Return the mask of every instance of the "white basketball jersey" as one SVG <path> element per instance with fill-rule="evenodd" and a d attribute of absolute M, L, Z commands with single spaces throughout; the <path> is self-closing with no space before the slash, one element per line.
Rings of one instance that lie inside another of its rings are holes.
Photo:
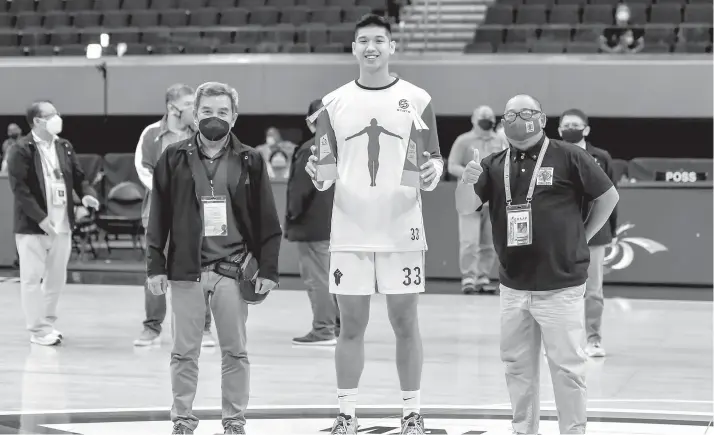
<path fill-rule="evenodd" d="M 423 148 L 420 152 L 428 151 L 433 159 L 438 159 L 438 173 L 443 170 L 431 98 L 426 91 L 406 81 L 399 79 L 387 87 L 375 89 L 362 87 L 356 81 L 348 83 L 323 98 L 323 112 L 317 119 L 317 140 L 330 141 L 337 163 L 330 245 L 331 251 L 399 252 L 427 250 L 425 238 L 420 189 L 403 185 L 403 173 L 410 170 L 412 174 L 419 169 L 414 164 L 414 143 L 418 142 Z M 412 157 L 407 158 L 410 140 Z M 327 181 L 323 189 L 328 188 L 332 183 Z M 435 181 L 427 190 L 437 186 Z"/>

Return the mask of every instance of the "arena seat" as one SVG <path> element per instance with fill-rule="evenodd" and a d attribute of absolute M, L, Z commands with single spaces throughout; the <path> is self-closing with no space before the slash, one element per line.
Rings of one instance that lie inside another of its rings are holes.
<path fill-rule="evenodd" d="M 619 0 L 499 0 L 487 9 L 483 23 L 475 29 L 473 41 L 464 49 L 469 53 L 481 53 L 488 50 L 488 44 L 498 52 L 514 52 L 520 48 L 526 52 L 549 53 L 563 51 L 569 53 L 599 53 L 599 38 L 605 28 L 614 25 L 614 9 Z M 714 24 L 714 11 L 710 0 L 632 0 L 627 2 L 631 10 L 631 22 L 645 31 L 645 52 L 656 53 L 678 52 L 683 53 L 707 53 L 712 51 L 712 28 Z"/>

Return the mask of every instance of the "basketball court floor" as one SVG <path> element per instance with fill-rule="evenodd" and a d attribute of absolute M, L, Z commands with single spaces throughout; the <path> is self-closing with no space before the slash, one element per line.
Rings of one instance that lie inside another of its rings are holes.
<path fill-rule="evenodd" d="M 138 350 L 131 345 L 141 330 L 143 315 L 143 294 L 140 286 L 69 284 L 60 302 L 60 318 L 56 327 L 66 335 L 63 345 L 56 347 L 31 346 L 25 331 L 17 282 L 10 280 L 0 284 L 0 434 L 27 433 L 101 435 L 128 434 L 170 434 L 168 412 L 172 401 L 169 377 L 170 334 L 165 333 L 162 345 Z M 686 435 L 712 433 L 712 302 L 699 301 L 607 299 L 604 321 L 604 344 L 609 357 L 588 362 L 589 412 L 588 434 Z M 425 354 L 422 390 L 423 412 L 429 434 L 509 434 L 510 409 L 499 351 L 499 313 L 497 296 L 422 295 L 420 317 Z M 327 433 L 336 412 L 333 348 L 294 347 L 290 340 L 309 331 L 311 316 L 307 295 L 300 291 L 275 291 L 264 304 L 249 308 L 249 351 L 252 372 L 251 401 L 246 429 L 250 435 L 300 435 Z M 397 434 L 400 394 L 394 362 L 394 338 L 388 322 L 384 297 L 373 297 L 371 319 L 366 338 L 367 361 L 359 392 L 360 434 Z M 220 433 L 220 352 L 217 348 L 201 351 L 199 385 L 195 402 L 201 422 L 196 432 L 200 435 Z M 541 383 L 543 415 L 542 435 L 558 433 L 549 370 L 544 356 Z"/>

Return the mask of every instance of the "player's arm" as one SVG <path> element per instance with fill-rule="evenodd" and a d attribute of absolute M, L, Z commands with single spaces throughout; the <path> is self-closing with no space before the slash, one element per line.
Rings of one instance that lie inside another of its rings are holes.
<path fill-rule="evenodd" d="M 432 101 L 429 101 L 422 114 L 421 118 L 428 129 L 425 133 L 424 141 L 425 149 L 424 153 L 429 155 L 429 161 L 420 168 L 424 172 L 425 167 L 432 166 L 435 172 L 434 178 L 425 186 L 421 188 L 426 191 L 431 191 L 435 189 L 441 178 L 443 173 L 444 164 L 440 150 L 435 114 Z"/>
<path fill-rule="evenodd" d="M 614 186 L 617 186 L 617 182 L 614 169 L 614 163 L 612 158 L 610 154 L 605 150 L 603 154 L 604 168 L 606 173 L 612 182 Z M 613 239 L 616 235 L 617 229 L 617 207 L 616 205 L 612 212 L 608 221 Z"/>
<path fill-rule="evenodd" d="M 315 145 L 312 146 L 313 155 L 309 157 L 308 162 L 305 168 L 317 190 L 324 191 L 328 189 L 333 185 L 335 180 L 318 181 L 316 177 L 319 160 L 321 141 L 327 140 L 333 156 L 335 160 L 335 164 L 338 157 L 337 152 L 337 147 L 336 136 L 327 106 L 332 102 L 326 104 L 326 106 L 322 106 L 316 113 L 308 117 L 308 122 L 315 122 Z M 362 132 L 352 136 L 355 137 L 362 133 Z"/>
<path fill-rule="evenodd" d="M 153 184 L 152 180 L 155 163 L 148 157 L 153 155 L 152 148 L 154 144 L 152 140 L 148 138 L 148 134 L 154 126 L 148 126 L 143 131 L 140 137 L 136 148 L 134 161 L 136 170 L 140 180 L 146 189 L 151 190 Z"/>
<path fill-rule="evenodd" d="M 466 142 L 461 134 L 455 141 L 449 153 L 447 169 L 449 173 L 458 179 L 460 179 L 465 169 L 464 157 Z"/>

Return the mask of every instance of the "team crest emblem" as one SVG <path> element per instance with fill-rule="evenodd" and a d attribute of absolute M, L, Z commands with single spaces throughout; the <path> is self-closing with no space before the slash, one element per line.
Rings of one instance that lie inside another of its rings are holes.
<path fill-rule="evenodd" d="M 536 183 L 538 185 L 544 185 L 551 186 L 553 182 L 553 169 L 554 168 L 550 167 L 539 168 L 537 176 Z"/>

